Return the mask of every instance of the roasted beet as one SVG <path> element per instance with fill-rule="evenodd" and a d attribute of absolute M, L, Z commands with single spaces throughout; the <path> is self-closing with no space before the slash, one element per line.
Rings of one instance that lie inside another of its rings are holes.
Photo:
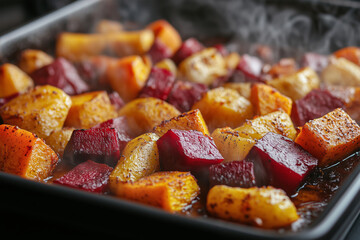
<path fill-rule="evenodd" d="M 41 68 L 33 72 L 31 76 L 34 81 L 35 85 L 51 85 L 57 87 L 61 89 L 66 93 L 70 95 L 80 94 L 89 90 L 88 86 L 80 77 L 75 67 L 69 62 L 63 58 L 58 58 L 52 62 L 52 63 Z"/>
<path fill-rule="evenodd" d="M 305 53 L 302 59 L 301 64 L 302 67 L 309 67 L 311 68 L 318 73 L 322 73 L 320 72 L 328 65 L 329 61 L 329 57 L 325 55 L 322 55 L 315 53 L 308 52 L 310 53 Z"/>
<path fill-rule="evenodd" d="M 167 99 L 170 92 L 175 81 L 175 77 L 169 70 L 161 68 L 153 67 L 151 71 L 150 75 L 145 85 L 142 89 L 139 95 L 139 97 L 151 97 L 158 98 L 162 100 L 166 100 Z"/>
<path fill-rule="evenodd" d="M 205 85 L 200 83 L 196 83 L 183 81 L 176 81 L 171 91 L 167 100 L 170 104 L 174 105 L 179 111 L 184 112 L 189 111 L 195 102 L 199 100 L 201 98 L 202 94 L 208 91 L 208 87 Z"/>
<path fill-rule="evenodd" d="M 102 193 L 106 190 L 106 187 L 108 182 L 109 176 L 113 168 L 108 166 L 104 164 L 97 163 L 90 160 L 82 163 L 78 165 L 61 177 L 53 181 L 53 183 L 59 184 L 74 188 L 80 189 L 91 192 Z"/>
<path fill-rule="evenodd" d="M 116 111 L 117 110 L 121 109 L 125 104 L 125 103 L 118 93 L 115 91 L 112 92 L 108 94 L 111 104 L 115 107 Z"/>
<path fill-rule="evenodd" d="M 102 123 L 98 124 L 91 128 L 113 128 L 117 130 L 120 146 L 120 153 L 124 149 L 126 145 L 132 138 L 129 133 L 128 129 L 129 129 L 126 117 L 125 116 L 121 116 L 113 119 L 110 119 Z"/>
<path fill-rule="evenodd" d="M 283 189 L 289 194 L 293 194 L 307 175 L 309 174 L 311 170 L 317 166 L 318 160 L 300 146 L 288 138 L 281 135 L 269 132 L 263 138 L 259 139 L 250 152 L 247 157 L 247 161 L 254 163 L 254 169 L 257 185 L 269 185 Z"/>
<path fill-rule="evenodd" d="M 318 118 L 337 108 L 341 108 L 344 107 L 344 102 L 340 99 L 336 97 L 327 90 L 325 89 L 314 89 L 303 98 L 295 101 L 293 105 L 292 110 L 291 116 L 293 121 L 295 125 L 299 126 L 303 126 L 307 122 L 313 119 Z"/>
<path fill-rule="evenodd" d="M 255 180 L 255 176 L 252 162 L 240 161 L 232 161 L 230 162 L 226 162 L 210 166 L 209 171 L 209 181 L 210 187 L 216 185 L 226 185 L 234 187 L 242 187 L 247 188 L 252 187 L 256 185 Z"/>
<path fill-rule="evenodd" d="M 216 44 L 212 47 L 216 48 L 219 53 L 223 56 L 227 56 L 229 53 L 226 47 L 222 44 Z"/>
<path fill-rule="evenodd" d="M 236 82 L 261 82 L 261 81 L 260 77 L 263 65 L 262 61 L 258 58 L 257 57 L 244 54 L 241 58 L 239 63 L 235 69 L 232 77 L 231 81 Z"/>
<path fill-rule="evenodd" d="M 104 163 L 110 166 L 115 166 L 117 162 L 120 158 L 120 151 L 121 145 L 119 139 L 117 130 L 113 128 L 94 128 L 88 129 L 74 130 L 72 134 L 70 139 L 65 148 L 63 157 L 65 161 L 67 161 L 74 165 L 78 164 L 87 160 L 92 160 L 100 163 Z"/>
<path fill-rule="evenodd" d="M 198 52 L 204 49 L 205 48 L 197 39 L 193 38 L 188 38 L 190 39 L 185 40 L 177 51 L 172 58 L 175 63 L 178 64 L 184 60 L 186 58 L 197 52 Z"/>
<path fill-rule="evenodd" d="M 161 41 L 157 39 L 155 39 L 154 43 L 148 52 L 153 64 L 154 64 L 166 58 L 170 58 L 172 55 L 172 50 L 165 44 Z"/>
<path fill-rule="evenodd" d="M 207 168 L 211 165 L 220 163 L 224 160 L 217 148 L 212 138 L 198 131 L 192 130 L 187 131 L 183 130 L 171 129 L 160 138 L 157 142 L 159 152 L 160 164 L 161 169 L 164 170 L 193 171 L 195 173 Z"/>

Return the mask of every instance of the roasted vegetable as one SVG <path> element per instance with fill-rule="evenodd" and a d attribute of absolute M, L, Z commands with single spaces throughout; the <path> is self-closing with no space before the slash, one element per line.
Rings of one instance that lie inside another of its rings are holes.
<path fill-rule="evenodd" d="M 192 202 L 197 196 L 200 190 L 195 178 L 188 172 L 180 172 L 174 171 L 172 172 L 157 172 L 149 176 L 137 180 L 139 181 L 123 183 L 120 189 L 115 194 L 120 197 L 161 208 L 170 212 L 178 212 L 182 210 Z"/>
<path fill-rule="evenodd" d="M 18 175 L 22 177 L 40 181 L 50 177 L 58 161 L 58 156 L 43 140 L 32 133 L 14 126 L 4 124 L 0 126 L 0 170 L 9 173 Z"/>
<path fill-rule="evenodd" d="M 139 98 L 128 103 L 119 111 L 119 115 L 127 118 L 129 129 L 131 136 L 138 136 L 144 133 L 149 132 L 156 126 L 163 121 L 180 115 L 180 113 L 175 107 L 171 105 L 166 102 L 156 98 Z"/>
<path fill-rule="evenodd" d="M 321 117 L 308 122 L 302 127 L 300 132 L 295 141 L 297 143 L 319 160 L 319 165 L 323 167 L 328 166 L 337 162 L 349 155 L 359 148 L 360 144 L 360 126 L 353 120 L 350 117 L 346 112 L 339 108 Z"/>
<path fill-rule="evenodd" d="M 15 94 L 19 94 L 25 92 L 34 86 L 33 80 L 24 72 L 16 66 L 12 64 L 8 63 L 7 63 L 0 66 L 0 98 L 3 98 L 8 97 Z"/>
<path fill-rule="evenodd" d="M 94 91 L 76 95 L 71 97 L 72 105 L 70 109 L 65 122 L 65 126 L 70 127 L 86 129 L 90 128 L 98 124 L 110 119 L 117 117 L 117 113 L 114 106 L 111 103 L 107 93 L 104 91 Z"/>
<path fill-rule="evenodd" d="M 47 144 L 61 157 L 63 156 L 64 150 L 67 144 L 71 137 L 72 133 L 75 129 L 73 128 L 64 127 L 62 129 L 54 131 L 46 138 L 45 139 L 46 144 Z"/>
<path fill-rule="evenodd" d="M 250 188 L 248 189 L 221 185 L 217 185 L 210 189 L 207 198 L 207 211 L 212 215 L 224 219 L 257 226 L 264 228 L 274 228 L 285 227 L 295 221 L 299 218 L 294 205 L 284 192 L 282 190 L 271 187 L 261 188 Z"/>
<path fill-rule="evenodd" d="M 53 62 L 53 57 L 46 53 L 40 50 L 32 49 L 27 49 L 23 51 L 22 50 L 20 58 L 19 65 L 19 66 L 25 73 L 30 74 L 36 70 Z"/>
<path fill-rule="evenodd" d="M 349 46 L 351 47 L 346 47 L 339 50 L 333 53 L 333 55 L 337 58 L 344 58 L 360 66 L 360 49 L 359 47 Z"/>
<path fill-rule="evenodd" d="M 331 58 L 330 61 L 329 65 L 325 68 L 323 70 L 321 74 L 321 77 L 325 84 L 329 85 L 352 86 L 360 86 L 360 66 L 344 58 Z"/>
<path fill-rule="evenodd" d="M 68 114 L 72 102 L 69 96 L 61 90 L 55 87 L 48 85 L 43 86 L 38 86 L 31 90 L 13 99 L 0 108 L 0 114 L 4 122 L 4 123 L 17 126 L 36 134 L 41 138 L 45 138 L 50 135 L 53 131 L 60 130 L 63 126 L 65 120 Z"/>
<path fill-rule="evenodd" d="M 220 87 L 207 91 L 200 100 L 193 105 L 192 109 L 199 109 L 203 116 L 208 126 L 210 132 L 217 128 L 224 127 L 228 126 L 233 128 L 241 125 L 247 119 L 252 118 L 253 114 L 253 108 L 250 102 L 246 99 L 238 94 L 235 90 Z"/>

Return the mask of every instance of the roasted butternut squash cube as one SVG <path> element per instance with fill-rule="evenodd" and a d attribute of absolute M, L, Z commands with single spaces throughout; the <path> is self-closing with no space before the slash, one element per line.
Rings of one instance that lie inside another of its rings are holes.
<path fill-rule="evenodd" d="M 241 137 L 250 138 L 257 140 L 263 137 L 266 133 L 271 132 L 275 133 L 280 134 L 294 140 L 297 134 L 297 132 L 295 128 L 289 115 L 281 111 L 277 111 L 265 115 L 260 117 L 257 117 L 253 119 L 248 121 L 241 126 L 235 129 Z"/>
<path fill-rule="evenodd" d="M 120 96 L 126 103 L 136 98 L 145 84 L 151 71 L 151 67 L 139 56 L 127 56 L 129 57 L 122 58 L 111 64 L 107 66 L 106 72 L 106 76 L 111 86 Z"/>
<path fill-rule="evenodd" d="M 90 57 L 99 55 L 104 52 L 107 45 L 105 35 L 101 34 L 93 34 L 75 33 L 65 32 L 60 34 L 57 40 L 56 47 L 56 57 L 63 57 L 72 62 L 79 62 L 87 59 Z"/>
<path fill-rule="evenodd" d="M 223 56 L 218 52 L 216 48 L 207 48 L 200 51 L 190 56 L 180 63 L 178 70 L 178 76 L 182 79 L 197 83 L 201 83 L 209 86 L 218 78 L 226 76 L 228 72 L 227 68 L 227 64 Z"/>
<path fill-rule="evenodd" d="M 158 148 L 156 142 L 159 138 L 156 134 L 152 133 L 146 133 L 135 138 L 130 141 L 123 150 L 122 155 L 116 166 L 113 170 L 110 175 L 110 187 L 115 194 L 123 186 L 122 183 L 129 182 L 133 182 L 138 180 L 151 174 L 160 169 Z"/>
<path fill-rule="evenodd" d="M 303 97 L 312 90 L 320 87 L 320 80 L 316 72 L 309 67 L 305 67 L 292 74 L 283 76 L 279 78 L 268 81 L 267 84 L 275 88 L 281 93 L 285 95 L 293 100 L 299 99 Z"/>
<path fill-rule="evenodd" d="M 151 30 L 145 29 L 144 30 L 134 31 L 124 31 L 113 33 L 109 33 L 105 35 L 108 50 L 112 52 L 119 57 L 123 57 L 133 55 L 142 55 L 146 53 L 150 49 L 154 42 L 154 34 Z"/>
<path fill-rule="evenodd" d="M 25 178 L 42 181 L 51 175 L 58 161 L 58 155 L 40 138 L 30 132 L 19 128 L 19 127 L 4 124 L 0 126 L 0 170 L 9 173 L 18 175 Z"/>
<path fill-rule="evenodd" d="M 192 202 L 199 194 L 199 187 L 195 178 L 188 172 L 166 171 L 164 172 L 156 172 L 149 176 L 137 180 L 139 181 L 123 183 L 121 190 L 116 192 L 117 196 L 127 199 L 132 200 L 153 206 L 158 207 L 170 212 L 178 212 L 182 210 Z"/>
<path fill-rule="evenodd" d="M 251 89 L 251 95 L 250 100 L 254 108 L 255 114 L 260 115 L 264 115 L 281 109 L 289 115 L 291 114 L 292 104 L 293 101 L 288 97 L 282 94 L 272 87 L 268 85 L 264 84 L 254 84 Z"/>
<path fill-rule="evenodd" d="M 228 88 L 236 90 L 239 94 L 249 100 L 250 100 L 251 92 L 251 87 L 252 83 L 248 82 L 230 82 L 228 83 L 223 84 L 224 89 L 225 88 Z"/>
<path fill-rule="evenodd" d="M 41 68 L 42 67 L 52 63 L 54 59 L 52 59 L 54 58 L 43 51 L 34 49 L 27 49 L 21 52 L 19 66 L 25 73 L 30 74 L 36 70 Z"/>
<path fill-rule="evenodd" d="M 16 126 L 34 133 L 40 137 L 45 138 L 50 135 L 53 131 L 60 130 L 63 126 L 71 106 L 71 98 L 63 91 L 55 87 L 48 85 L 38 86 L 27 92 L 12 99 L 0 108 L 0 115 L 5 123 Z"/>
<path fill-rule="evenodd" d="M 223 185 L 216 185 L 208 192 L 206 207 L 208 212 L 212 215 L 226 220 L 230 220 L 260 227 L 268 229 L 284 227 L 289 225 L 299 218 L 295 206 L 283 190 L 274 188 L 270 186 L 261 188 L 254 187 L 250 188 L 231 187 Z"/>
<path fill-rule="evenodd" d="M 360 147 L 360 127 L 345 111 L 339 108 L 321 117 L 308 122 L 302 127 L 300 132 L 295 141 L 297 143 L 319 160 L 319 166 L 327 166 L 335 163 L 352 153 Z"/>
<path fill-rule="evenodd" d="M 185 130 L 196 130 L 206 135 L 210 135 L 206 124 L 202 116 L 200 111 L 197 109 L 186 112 L 182 114 L 170 119 L 162 121 L 159 125 L 155 127 L 153 131 L 160 137 L 165 134 L 168 130 L 172 129 Z"/>
<path fill-rule="evenodd" d="M 127 118 L 129 129 L 131 136 L 138 136 L 145 133 L 152 131 L 153 128 L 158 125 L 163 121 L 180 115 L 180 112 L 172 105 L 162 100 L 155 98 L 150 97 L 148 98 L 139 98 L 127 103 L 124 107 L 119 110 L 119 116 L 124 116 Z"/>
<path fill-rule="evenodd" d="M 347 59 L 343 58 L 332 58 L 331 57 L 330 62 L 326 68 L 324 68 L 321 74 L 321 77 L 325 84 L 330 85 L 350 86 L 354 86 L 356 87 L 360 86 L 360 66 L 354 63 Z"/>
<path fill-rule="evenodd" d="M 193 105 L 192 109 L 199 109 L 205 120 L 208 126 L 210 132 L 217 128 L 224 127 L 228 126 L 232 128 L 240 126 L 246 119 L 252 118 L 253 114 L 253 108 L 250 102 L 246 99 L 238 94 L 235 90 L 220 87 L 210 90 L 203 95 L 202 98 Z"/>
<path fill-rule="evenodd" d="M 75 129 L 73 128 L 66 127 L 59 130 L 54 131 L 45 139 L 44 139 L 46 143 L 47 144 L 61 157 L 63 156 L 64 150 L 71 137 L 72 133 Z"/>
<path fill-rule="evenodd" d="M 4 98 L 18 93 L 22 93 L 34 86 L 33 80 L 24 72 L 16 66 L 12 64 L 8 63 L 7 63 L 0 66 L 0 98 Z"/>
<path fill-rule="evenodd" d="M 218 128 L 213 131 L 211 135 L 219 151 L 223 157 L 225 162 L 236 161 L 245 159 L 245 158 L 251 149 L 256 143 L 255 139 L 249 138 L 251 137 L 246 137 L 240 136 L 238 132 L 228 127 L 223 128 Z"/>
<path fill-rule="evenodd" d="M 70 109 L 65 122 L 65 126 L 69 127 L 87 129 L 92 127 L 98 124 L 113 118 L 117 117 L 117 113 L 114 106 L 111 103 L 107 93 L 104 91 L 94 91 L 76 95 L 71 97 L 72 105 Z"/>
<path fill-rule="evenodd" d="M 180 35 L 176 29 L 168 22 L 165 20 L 157 20 L 148 25 L 146 28 L 152 30 L 155 36 L 155 39 L 165 45 L 170 49 L 172 55 L 176 52 L 181 45 L 182 44 L 182 40 Z"/>

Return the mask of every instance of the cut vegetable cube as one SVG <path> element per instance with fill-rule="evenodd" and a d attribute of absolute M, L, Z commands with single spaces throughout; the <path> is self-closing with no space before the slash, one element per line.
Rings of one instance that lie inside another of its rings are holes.
<path fill-rule="evenodd" d="M 309 67 L 318 73 L 321 73 L 324 68 L 328 65 L 329 61 L 329 56 L 323 55 L 321 55 L 316 53 L 308 52 L 310 53 L 305 53 L 302 59 L 302 67 Z"/>
<path fill-rule="evenodd" d="M 217 128 L 225 127 L 227 126 L 232 128 L 240 126 L 245 120 L 253 117 L 253 108 L 250 102 L 246 99 L 238 94 L 235 90 L 226 88 L 219 87 L 214 89 L 210 90 L 204 94 L 202 98 L 193 105 L 192 109 L 199 109 L 201 112 L 208 126 L 210 132 Z"/>
<path fill-rule="evenodd" d="M 329 85 L 352 86 L 360 86 L 360 66 L 344 58 L 331 58 L 330 61 L 329 65 L 322 71 L 321 76 L 321 77 L 325 84 Z"/>
<path fill-rule="evenodd" d="M 160 137 L 165 134 L 168 130 L 172 129 L 187 130 L 195 130 L 201 132 L 206 135 L 210 135 L 209 130 L 208 132 L 207 126 L 202 116 L 200 111 L 197 109 L 195 109 L 175 117 L 168 120 L 165 120 L 159 124 L 159 125 L 154 128 L 154 132 Z"/>
<path fill-rule="evenodd" d="M 32 133 L 14 126 L 4 124 L 0 126 L 0 171 L 18 175 L 25 178 L 42 181 L 51 176 L 52 173 L 58 161 L 58 156 L 43 140 Z"/>
<path fill-rule="evenodd" d="M 34 86 L 33 80 L 24 72 L 16 66 L 12 64 L 8 63 L 7 63 L 0 66 L 0 86 L 1 84 L 0 93 L 0 98 L 3 98 L 8 97 L 15 94 L 19 94 L 25 92 Z"/>
<path fill-rule="evenodd" d="M 251 89 L 251 93 L 250 100 L 254 108 L 255 114 L 260 115 L 264 115 L 281 109 L 290 116 L 291 113 L 292 105 L 293 101 L 288 97 L 282 94 L 272 87 L 268 85 L 264 84 L 254 84 Z"/>
<path fill-rule="evenodd" d="M 252 162 L 240 161 L 234 161 L 230 162 L 223 162 L 223 163 L 210 166 L 209 171 L 209 181 L 210 187 L 217 185 L 225 185 L 235 187 L 241 187 L 245 188 L 254 187 L 256 183 L 255 180 L 254 167 Z"/>
<path fill-rule="evenodd" d="M 175 171 L 171 172 L 158 172 L 134 182 L 123 183 L 120 191 L 114 192 L 118 196 L 127 199 L 132 200 L 153 206 L 158 207 L 170 212 L 179 212 L 192 203 L 193 200 L 198 196 L 200 189 L 194 177 L 188 172 L 182 172 Z"/>
<path fill-rule="evenodd" d="M 117 130 L 118 136 L 120 143 L 120 150 L 122 151 L 123 149 L 126 145 L 131 139 L 131 137 L 128 128 L 128 123 L 126 117 L 123 116 L 115 118 L 111 119 L 110 119 L 102 123 L 98 124 L 91 128 L 113 128 Z"/>
<path fill-rule="evenodd" d="M 45 139 L 46 144 L 47 144 L 61 157 L 62 157 L 66 146 L 71 137 L 72 133 L 75 129 L 73 128 L 64 127 L 62 129 L 54 131 L 46 138 Z"/>
<path fill-rule="evenodd" d="M 155 67 L 153 67 L 147 80 L 139 95 L 139 97 L 151 97 L 158 98 L 162 100 L 166 100 L 167 99 L 170 92 L 175 81 L 175 75 L 174 75 L 169 71 L 168 70 Z"/>
<path fill-rule="evenodd" d="M 269 132 L 263 138 L 259 139 L 252 149 L 247 157 L 247 161 L 250 161 L 254 163 L 254 167 L 256 180 L 259 185 L 270 185 L 279 188 L 281 188 L 290 195 L 294 193 L 303 181 L 306 176 L 317 166 L 318 160 L 300 146 L 288 138 L 281 135 Z"/>
<path fill-rule="evenodd" d="M 235 71 L 239 74 L 241 74 L 243 79 L 239 80 L 241 79 L 236 79 L 236 81 L 245 82 L 261 82 L 260 77 L 261 72 L 263 65 L 262 61 L 258 58 L 257 57 L 244 54 L 241 58 L 238 64 L 235 69 Z M 237 78 L 241 77 L 237 76 Z"/>
<path fill-rule="evenodd" d="M 158 125 L 163 121 L 174 117 L 180 115 L 180 113 L 175 107 L 168 103 L 159 99 L 155 98 L 138 98 L 126 104 L 119 112 L 119 116 L 126 116 L 129 128 L 130 136 L 138 136 L 145 133 L 152 131 L 153 128 Z"/>
<path fill-rule="evenodd" d="M 173 52 L 171 49 L 160 40 L 159 39 L 155 39 L 154 43 L 150 49 L 147 54 L 149 55 L 151 59 L 153 64 L 155 64 L 159 62 L 164 59 L 169 58 L 172 56 Z"/>
<path fill-rule="evenodd" d="M 172 58 L 177 65 L 181 63 L 181 62 L 195 53 L 196 53 L 204 49 L 205 48 L 197 39 L 193 38 L 188 38 L 190 39 L 185 40 L 174 55 L 173 58 Z"/>
<path fill-rule="evenodd" d="M 295 141 L 297 143 L 319 160 L 319 166 L 327 166 L 338 162 L 358 149 L 360 145 L 360 127 L 346 112 L 339 108 L 321 117 L 308 122 L 302 127 L 300 132 Z"/>
<path fill-rule="evenodd" d="M 76 165 L 85 161 L 90 160 L 101 163 L 104 163 L 110 166 L 115 166 L 117 162 L 120 158 L 120 143 L 118 138 L 118 134 L 116 130 L 112 128 L 94 128 L 85 130 L 84 129 L 78 130 L 74 130 L 69 141 L 66 146 L 64 152 L 63 159 L 72 164 Z"/>
<path fill-rule="evenodd" d="M 217 148 L 212 138 L 200 132 L 192 130 L 188 131 L 184 130 L 171 129 L 156 142 L 159 150 L 160 162 L 160 166 L 162 170 L 173 171 L 171 170 L 186 171 L 192 171 L 195 173 L 208 167 L 211 165 L 220 163 L 224 160 Z"/>
<path fill-rule="evenodd" d="M 105 164 L 97 163 L 89 160 L 78 165 L 61 177 L 52 181 L 54 183 L 90 192 L 101 193 L 105 192 L 109 178 L 112 168 Z"/>
<path fill-rule="evenodd" d="M 70 95 L 80 94 L 89 90 L 89 86 L 81 79 L 77 71 L 73 65 L 64 58 L 56 58 L 53 62 L 38 69 L 32 72 L 31 76 L 34 81 L 35 85 L 51 85 L 61 89 L 66 93 Z"/>
<path fill-rule="evenodd" d="M 77 95 L 71 97 L 72 104 L 65 122 L 65 126 L 77 128 L 86 129 L 90 128 L 98 124 L 113 118 L 117 117 L 117 113 L 114 106 L 111 103 L 108 94 L 104 91 L 96 91 L 92 92 L 89 92 Z"/>
<path fill-rule="evenodd" d="M 30 74 L 36 70 L 53 62 L 53 57 L 44 52 L 40 50 L 32 49 L 27 49 L 23 51 L 22 50 L 20 58 L 19 65 L 19 66 L 25 73 Z"/>
<path fill-rule="evenodd" d="M 292 119 L 297 126 L 302 126 L 308 121 L 313 119 L 318 118 L 332 111 L 337 108 L 345 107 L 344 102 L 340 99 L 336 97 L 327 90 L 321 89 L 314 89 L 303 98 L 299 99 L 294 102 L 293 110 L 291 115 Z"/>
<path fill-rule="evenodd" d="M 41 138 L 45 138 L 50 135 L 53 131 L 60 130 L 63 126 L 71 105 L 71 98 L 63 91 L 55 87 L 48 85 L 43 86 L 38 86 L 29 91 L 14 98 L 0 108 L 0 115 L 4 122 L 4 123 L 16 126 L 36 134 Z"/>
<path fill-rule="evenodd" d="M 333 55 L 337 58 L 344 58 L 360 66 L 360 49 L 359 47 L 349 46 L 351 47 L 346 47 L 339 50 L 333 53 Z"/>
<path fill-rule="evenodd" d="M 210 189 L 207 198 L 206 209 L 212 215 L 224 219 L 252 225 L 268 229 L 273 228 L 278 228 L 288 226 L 299 218 L 296 208 L 289 198 L 282 190 L 271 187 L 261 188 L 250 188 L 248 189 L 221 185 L 217 185 Z"/>

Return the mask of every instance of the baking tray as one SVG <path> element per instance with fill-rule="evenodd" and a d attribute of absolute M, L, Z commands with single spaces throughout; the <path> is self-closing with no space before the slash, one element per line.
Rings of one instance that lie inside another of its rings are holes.
<path fill-rule="evenodd" d="M 276 56 L 295 56 L 298 60 L 306 50 L 326 54 L 345 46 L 360 45 L 360 4 L 346 1 L 269 1 L 215 0 L 211 1 L 199 0 L 164 1 L 156 0 L 127 0 L 120 1 L 85 0 L 76 2 L 34 21 L 0 37 L 0 61 L 17 63 L 21 50 L 28 48 L 39 48 L 53 53 L 56 37 L 61 31 L 89 32 L 93 30 L 94 24 L 100 19 L 105 18 L 123 21 L 126 26 L 134 29 L 139 28 L 156 19 L 163 18 L 171 22 L 184 38 L 194 36 L 209 44 L 224 42 L 233 50 L 241 52 L 253 52 L 252 46 L 257 43 L 270 45 L 275 51 Z M 217 237 L 242 237 L 246 239 L 341 239 L 348 230 L 359 213 L 360 203 L 357 199 L 360 195 L 360 167 L 358 165 L 343 183 L 320 216 L 309 226 L 298 232 L 265 230 L 206 217 L 193 217 L 168 213 L 162 210 L 109 196 L 98 195 L 55 185 L 46 184 L 28 180 L 12 175 L 0 172 L 0 187 L 3 191 L 0 202 L 9 211 L 37 216 L 51 222 L 59 222 L 70 225 L 75 228 L 92 229 L 112 235 L 132 237 L 156 237 L 169 232 L 178 237 L 200 236 Z"/>

